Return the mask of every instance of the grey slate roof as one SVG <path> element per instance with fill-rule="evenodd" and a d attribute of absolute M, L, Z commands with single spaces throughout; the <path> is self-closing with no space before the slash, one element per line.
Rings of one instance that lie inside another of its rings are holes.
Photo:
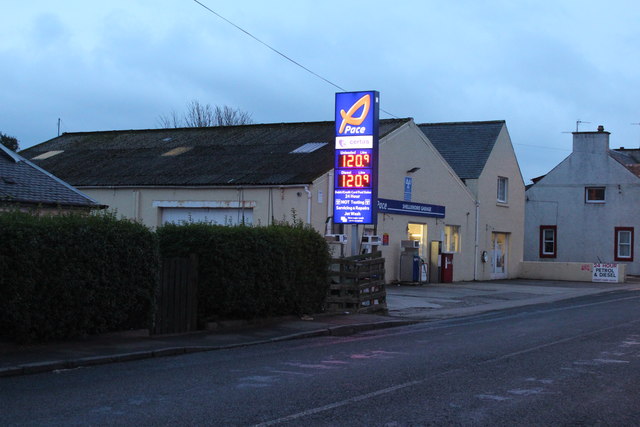
<path fill-rule="evenodd" d="M 38 205 L 49 206 L 95 208 L 101 207 L 98 203 L 64 182 L 18 155 L 0 144 L 0 204 L 37 206 Z"/>
<path fill-rule="evenodd" d="M 620 163 L 637 176 L 640 177 L 640 149 L 632 149 L 618 148 L 620 149 L 609 150 L 609 155 L 614 159 Z"/>
<path fill-rule="evenodd" d="M 278 185 L 307 184 L 333 168 L 334 137 L 335 126 L 333 121 L 323 122 L 265 124 L 217 127 L 67 133 L 21 152 L 24 156 L 75 186 L 212 186 L 235 185 Z M 380 138 L 404 124 L 412 119 L 380 120 Z M 307 146 L 316 149 L 290 153 L 309 143 L 326 143 Z"/>
<path fill-rule="evenodd" d="M 505 121 L 456 122 L 448 123 L 430 123 L 417 125 L 423 132 L 461 179 L 479 179 L 500 132 L 505 125 Z"/>

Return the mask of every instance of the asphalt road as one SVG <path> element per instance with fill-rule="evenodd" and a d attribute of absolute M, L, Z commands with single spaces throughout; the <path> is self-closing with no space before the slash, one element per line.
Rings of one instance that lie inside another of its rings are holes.
<path fill-rule="evenodd" d="M 76 369 L 44 374 L 0 379 L 0 425 L 375 425 L 386 426 L 427 425 L 640 425 L 640 292 L 621 291 L 548 304 L 361 334 L 356 336 L 316 338 L 228 350 Z"/>

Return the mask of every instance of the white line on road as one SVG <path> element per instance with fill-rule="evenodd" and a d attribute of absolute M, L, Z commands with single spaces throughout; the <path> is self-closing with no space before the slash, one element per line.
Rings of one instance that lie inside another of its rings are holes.
<path fill-rule="evenodd" d="M 257 424 L 256 423 L 255 427 L 270 426 L 292 421 L 308 416 L 369 399 L 373 398 L 407 388 L 420 385 L 437 377 L 448 375 L 455 372 L 461 371 L 461 369 L 453 369 L 436 375 L 421 379 L 407 382 L 368 393 L 307 410 L 276 419 Z M 481 362 L 481 364 L 487 364 L 492 363 L 517 356 L 533 352 L 552 346 L 594 335 L 624 326 L 640 323 L 640 319 L 632 321 L 570 337 L 500 356 Z M 579 305 L 582 307 L 603 304 L 604 302 L 585 304 Z M 637 297 L 622 298 L 615 301 L 639 298 Z M 559 309 L 547 310 L 550 311 L 555 311 Z M 451 326 L 462 326 L 460 324 Z"/>
<path fill-rule="evenodd" d="M 428 380 L 426 379 L 412 381 L 386 388 L 362 395 L 343 400 L 319 407 L 311 409 L 294 414 L 288 416 L 265 422 L 256 425 L 256 427 L 269 426 L 275 425 L 286 422 L 295 420 L 306 416 L 311 415 L 361 401 L 389 393 L 405 388 L 421 384 Z"/>

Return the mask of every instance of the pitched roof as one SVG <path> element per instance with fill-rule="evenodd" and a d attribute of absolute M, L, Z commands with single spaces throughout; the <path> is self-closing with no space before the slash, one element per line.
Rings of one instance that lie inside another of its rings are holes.
<path fill-rule="evenodd" d="M 418 125 L 423 132 L 461 179 L 479 179 L 500 132 L 505 124 L 504 120 L 499 121 L 458 122 L 446 123 L 427 123 Z"/>
<path fill-rule="evenodd" d="M 640 178 L 640 149 L 632 149 L 618 148 L 620 149 L 609 150 L 609 155 L 624 166 L 633 173 Z"/>
<path fill-rule="evenodd" d="M 333 121 L 321 122 L 265 124 L 215 127 L 68 133 L 20 152 L 43 167 L 76 186 L 167 186 L 276 185 L 307 184 L 333 168 L 335 125 Z M 380 138 L 412 119 L 389 119 L 380 121 Z"/>
<path fill-rule="evenodd" d="M 101 207 L 98 203 L 69 185 L 0 144 L 0 204 L 37 205 L 96 208 Z"/>

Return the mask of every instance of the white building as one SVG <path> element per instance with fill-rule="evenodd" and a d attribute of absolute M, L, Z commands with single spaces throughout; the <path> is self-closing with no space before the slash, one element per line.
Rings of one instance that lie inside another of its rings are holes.
<path fill-rule="evenodd" d="M 604 263 L 622 263 L 627 265 L 626 274 L 640 274 L 640 264 L 636 257 L 638 246 L 635 240 L 635 229 L 640 227 L 640 149 L 609 149 L 609 133 L 600 126 L 597 132 L 573 132 L 573 151 L 568 157 L 543 177 L 534 180 L 534 184 L 526 190 L 525 261 Z"/>
<path fill-rule="evenodd" d="M 346 233 L 349 243 L 343 247 L 334 245 L 335 253 L 351 254 L 352 226 L 332 226 L 334 167 L 333 145 L 335 122 L 265 124 L 221 127 L 67 133 L 26 150 L 23 154 L 124 216 L 154 227 L 170 221 L 210 221 L 225 224 L 241 223 L 267 225 L 275 221 L 292 221 L 294 216 L 324 234 Z M 412 119 L 380 120 L 379 179 L 378 195 L 381 203 L 377 226 L 360 226 L 354 252 L 364 250 L 359 238 L 364 233 L 385 237 L 380 248 L 386 260 L 386 280 L 401 280 L 400 263 L 403 239 L 420 241 L 419 255 L 436 271 L 438 249 L 453 254 L 453 281 L 480 280 L 517 277 L 522 258 L 524 205 L 524 185 L 504 121 L 416 125 Z"/>

